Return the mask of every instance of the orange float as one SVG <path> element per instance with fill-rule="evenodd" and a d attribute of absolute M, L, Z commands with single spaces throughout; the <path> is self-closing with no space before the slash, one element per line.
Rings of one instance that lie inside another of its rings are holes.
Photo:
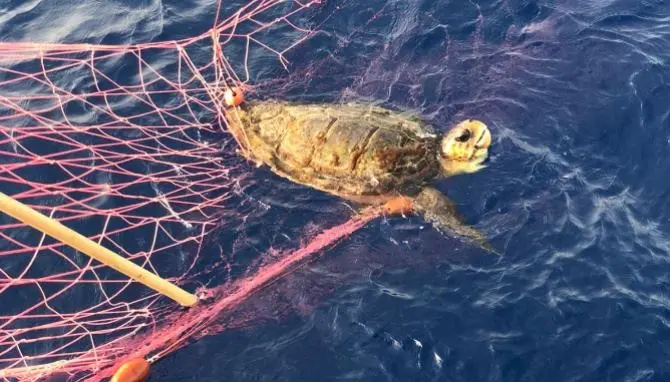
<path fill-rule="evenodd" d="M 228 107 L 232 107 L 239 106 L 244 100 L 244 95 L 241 89 L 237 87 L 233 87 L 228 89 L 224 92 L 224 102 Z"/>
<path fill-rule="evenodd" d="M 120 366 L 111 379 L 110 382 L 143 382 L 147 380 L 150 372 L 150 365 L 145 359 L 134 359 L 127 361 Z"/>
<path fill-rule="evenodd" d="M 386 214 L 393 215 L 405 215 L 411 213 L 413 210 L 413 204 L 412 199 L 405 197 L 399 197 L 390 200 L 383 205 L 383 210 Z"/>

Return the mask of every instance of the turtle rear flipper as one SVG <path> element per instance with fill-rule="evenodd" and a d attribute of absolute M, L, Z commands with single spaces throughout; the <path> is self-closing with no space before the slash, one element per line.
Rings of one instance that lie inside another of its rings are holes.
<path fill-rule="evenodd" d="M 454 203 L 450 200 L 442 193 L 434 188 L 430 187 L 424 187 L 413 199 L 413 210 L 423 215 L 424 219 L 432 224 L 435 228 L 444 233 L 450 233 L 469 240 L 477 244 L 484 249 L 495 254 L 500 255 L 500 253 L 491 245 L 486 237 L 479 231 L 470 225 L 466 224 L 464 220 L 456 210 Z"/>

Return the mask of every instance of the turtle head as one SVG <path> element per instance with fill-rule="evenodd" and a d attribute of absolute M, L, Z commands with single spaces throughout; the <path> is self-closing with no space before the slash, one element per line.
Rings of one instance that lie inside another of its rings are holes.
<path fill-rule="evenodd" d="M 487 126 L 483 122 L 472 119 L 468 119 L 458 124 L 447 132 L 442 139 L 440 146 L 440 161 L 443 171 L 446 176 L 450 176 L 476 172 L 485 167 L 482 163 L 488 158 L 488 149 L 492 142 L 492 136 Z"/>

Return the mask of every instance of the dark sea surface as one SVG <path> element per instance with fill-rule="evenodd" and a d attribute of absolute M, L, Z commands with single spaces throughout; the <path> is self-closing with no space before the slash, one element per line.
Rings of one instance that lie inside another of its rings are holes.
<path fill-rule="evenodd" d="M 418 216 L 378 219 L 248 301 L 237 313 L 246 324 L 200 340 L 163 359 L 154 366 L 151 381 L 670 381 L 670 200 L 670 3 L 666 0 L 488 0 L 456 1 L 442 0 L 350 1 L 328 0 L 304 13 L 302 22 L 322 31 L 288 53 L 289 73 L 249 63 L 262 96 L 315 101 L 371 100 L 394 108 L 415 110 L 442 131 L 465 117 L 482 119 L 491 127 L 494 138 L 490 165 L 479 173 L 440 181 L 435 184 L 455 202 L 466 219 L 487 235 L 503 255 L 497 258 L 453 237 L 441 235 Z M 215 2 L 197 0 L 28 0 L 0 1 L 0 35 L 4 41 L 138 43 L 187 37 L 205 32 L 214 23 Z M 328 227 L 349 219 L 352 211 L 335 198 L 294 184 L 249 165 L 254 184 L 245 191 L 257 204 L 244 206 L 245 224 L 221 223 L 221 243 L 243 235 L 251 245 L 239 253 L 249 262 L 275 246 L 298 247 L 303 227 Z M 278 33 L 263 41 L 285 46 L 287 36 Z"/>

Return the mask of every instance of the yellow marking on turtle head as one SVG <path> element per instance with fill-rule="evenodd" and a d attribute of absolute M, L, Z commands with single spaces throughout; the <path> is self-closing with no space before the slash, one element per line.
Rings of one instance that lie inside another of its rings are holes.
<path fill-rule="evenodd" d="M 492 137 L 487 125 L 478 120 L 468 119 L 458 124 L 446 133 L 441 142 L 440 149 L 440 161 L 445 175 L 450 176 L 468 173 L 473 173 L 482 169 L 487 166 L 481 164 L 488 158 L 488 150 L 492 142 Z"/>

